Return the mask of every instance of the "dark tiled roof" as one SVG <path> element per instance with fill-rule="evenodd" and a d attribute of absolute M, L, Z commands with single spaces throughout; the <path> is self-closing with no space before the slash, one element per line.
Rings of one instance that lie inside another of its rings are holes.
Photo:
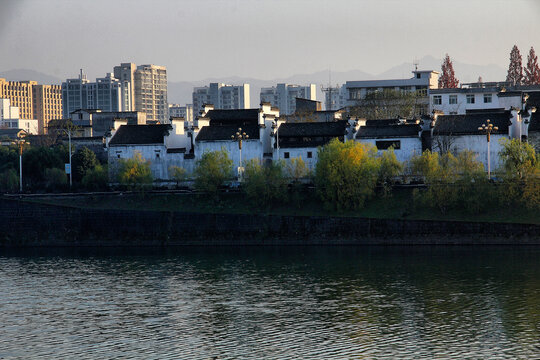
<path fill-rule="evenodd" d="M 170 125 L 121 125 L 109 143 L 111 145 L 125 145 L 148 144 L 164 144 L 164 136 L 167 135 L 172 128 Z"/>
<path fill-rule="evenodd" d="M 210 120 L 211 125 L 241 124 L 258 124 L 259 109 L 235 109 L 233 110 L 211 110 L 206 114 L 205 118 Z"/>
<path fill-rule="evenodd" d="M 347 120 L 340 120 L 342 121 L 328 122 L 283 123 L 279 128 L 279 137 L 315 137 L 326 136 L 335 137 L 344 136 L 347 125 Z"/>
<path fill-rule="evenodd" d="M 403 125 L 361 126 L 356 136 L 357 139 L 366 138 L 387 138 L 410 137 L 418 137 L 421 129 L 420 125 L 414 124 L 401 124 Z"/>
<path fill-rule="evenodd" d="M 202 128 L 196 138 L 196 141 L 232 141 L 231 136 L 237 132 L 239 127 L 236 125 L 213 125 L 209 126 L 206 126 Z M 241 127 L 243 132 L 244 132 L 250 137 L 248 138 L 256 140 L 260 138 L 259 125 L 245 125 Z"/>
<path fill-rule="evenodd" d="M 505 112 L 486 113 L 473 113 L 462 115 L 442 115 L 438 116 L 433 133 L 435 135 L 466 135 L 470 134 L 479 135 L 481 132 L 477 129 L 481 126 L 489 119 L 493 125 L 498 127 L 498 134 L 508 134 L 508 128 L 510 124 L 510 119 L 511 115 L 509 111 Z"/>
<path fill-rule="evenodd" d="M 19 133 L 26 135 L 26 133 L 25 131 L 21 129 L 10 128 L 6 128 L 4 129 L 0 129 L 0 138 L 15 139 L 19 136 Z"/>

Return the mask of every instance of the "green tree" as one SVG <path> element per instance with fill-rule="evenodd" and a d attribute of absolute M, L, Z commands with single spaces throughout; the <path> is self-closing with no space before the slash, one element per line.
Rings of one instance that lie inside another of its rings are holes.
<path fill-rule="evenodd" d="M 84 188 L 91 191 L 102 190 L 106 190 L 108 181 L 108 175 L 106 166 L 100 165 L 102 164 L 97 164 L 96 166 L 88 170 L 82 179 L 81 182 Z"/>
<path fill-rule="evenodd" d="M 144 160 L 139 152 L 135 152 L 131 159 L 119 159 L 118 181 L 123 185 L 127 185 L 129 188 L 133 188 L 139 190 L 143 190 L 147 186 L 151 186 L 153 179 L 150 167 L 150 162 Z"/>
<path fill-rule="evenodd" d="M 501 139 L 502 149 L 499 153 L 504 165 L 504 169 L 508 177 L 517 178 L 522 179 L 539 167 L 534 147 L 527 143 L 522 142 L 518 139 Z"/>
<path fill-rule="evenodd" d="M 288 177 L 292 182 L 290 189 L 290 201 L 295 207 L 300 208 L 305 198 L 305 188 L 302 183 L 301 180 L 306 178 L 310 175 L 310 171 L 301 157 L 291 158 L 287 164 L 285 171 Z"/>
<path fill-rule="evenodd" d="M 0 172 L 10 169 L 18 169 L 19 163 L 19 157 L 18 150 L 16 146 L 0 146 Z"/>
<path fill-rule="evenodd" d="M 391 190 L 392 184 L 392 179 L 397 176 L 401 173 L 403 169 L 403 165 L 398 161 L 392 147 L 382 153 L 379 159 L 380 164 L 379 165 L 378 182 L 382 185 L 383 189 L 383 193 L 385 196 L 388 195 Z"/>
<path fill-rule="evenodd" d="M 60 145 L 52 147 L 31 147 L 23 152 L 23 182 L 28 182 L 34 187 L 38 187 L 45 184 L 47 182 L 45 178 L 45 170 L 52 168 L 64 169 L 64 164 L 68 162 L 69 155 L 68 157 L 67 147 Z"/>
<path fill-rule="evenodd" d="M 45 177 L 45 185 L 47 190 L 51 191 L 62 190 L 66 188 L 67 182 L 67 176 L 65 172 L 61 169 L 57 168 L 47 168 L 44 175 Z"/>
<path fill-rule="evenodd" d="M 366 200 L 373 196 L 379 172 L 379 162 L 376 154 L 376 150 L 373 146 L 352 141 L 344 143 L 334 139 L 319 149 L 315 175 L 315 182 L 318 194 L 328 207 L 333 207 L 339 210 L 362 208 Z"/>
<path fill-rule="evenodd" d="M 181 167 L 177 166 L 170 166 L 168 170 L 171 178 L 172 179 L 176 181 L 176 186 L 179 186 L 180 183 L 186 180 L 187 176 L 187 173 L 185 169 Z"/>
<path fill-rule="evenodd" d="M 243 189 L 250 202 L 260 206 L 267 206 L 275 202 L 279 202 L 285 200 L 287 191 L 287 181 L 284 175 L 283 162 L 274 162 L 264 165 L 261 164 L 259 159 L 251 159 L 245 163 L 245 167 Z"/>
<path fill-rule="evenodd" d="M 0 173 L 0 191 L 7 192 L 13 192 L 18 190 L 19 181 L 19 177 L 17 172 L 14 168 L 9 168 Z"/>
<path fill-rule="evenodd" d="M 219 188 L 224 185 L 227 180 L 231 179 L 232 175 L 232 167 L 233 163 L 226 150 L 222 149 L 223 150 L 204 153 L 198 161 L 194 172 L 195 178 L 195 189 L 202 192 L 212 195 L 217 200 Z"/>
<path fill-rule="evenodd" d="M 95 153 L 86 147 L 82 147 L 77 150 L 72 156 L 73 176 L 74 181 L 80 182 L 85 175 L 91 170 L 96 167 L 99 163 L 95 154 Z"/>

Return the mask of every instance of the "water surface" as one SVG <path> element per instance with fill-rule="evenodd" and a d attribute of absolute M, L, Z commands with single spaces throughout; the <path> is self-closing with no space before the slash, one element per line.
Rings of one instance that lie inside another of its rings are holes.
<path fill-rule="evenodd" d="M 229 248 L 216 249 L 182 248 L 171 250 L 34 250 L 0 252 L 0 359 L 69 358 L 85 359 L 280 358 L 445 359 L 527 359 L 540 357 L 540 247 L 315 247 L 303 248 L 283 247 Z"/>

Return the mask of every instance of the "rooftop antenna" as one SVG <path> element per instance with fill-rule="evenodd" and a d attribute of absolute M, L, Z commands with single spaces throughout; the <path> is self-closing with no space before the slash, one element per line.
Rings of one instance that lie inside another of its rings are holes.
<path fill-rule="evenodd" d="M 332 93 L 336 90 L 332 87 L 331 78 L 331 70 L 329 67 L 329 82 L 327 87 L 325 88 L 322 84 L 321 89 L 321 91 L 327 93 L 326 101 L 325 106 L 326 110 L 333 110 L 332 107 Z"/>

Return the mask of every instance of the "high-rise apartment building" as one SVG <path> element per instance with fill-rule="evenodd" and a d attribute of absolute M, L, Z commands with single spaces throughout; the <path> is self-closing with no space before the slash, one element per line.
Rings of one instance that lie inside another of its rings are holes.
<path fill-rule="evenodd" d="M 307 86 L 302 86 L 282 83 L 284 84 L 279 84 L 275 87 L 262 88 L 260 94 L 260 102 L 267 102 L 274 106 L 278 107 L 280 110 L 280 114 L 287 115 L 293 114 L 296 110 L 296 98 L 299 98 L 311 100 L 316 100 L 316 84 L 311 84 Z"/>
<path fill-rule="evenodd" d="M 33 85 L 33 105 L 34 119 L 38 119 L 39 133 L 42 134 L 46 132 L 50 120 L 58 119 L 62 119 L 62 91 L 60 85 L 38 85 Z"/>
<path fill-rule="evenodd" d="M 199 87 L 195 87 L 193 93 L 193 106 L 194 116 L 197 116 L 203 108 L 205 104 L 213 104 L 215 109 L 246 109 L 250 108 L 250 88 L 249 84 L 245 84 L 237 86 L 220 83 L 210 83 L 210 86 Z"/>
<path fill-rule="evenodd" d="M 131 94 L 131 84 L 128 82 L 123 82 L 113 77 L 112 73 L 108 73 L 106 77 L 102 78 L 97 78 L 95 82 L 89 82 L 82 70 L 78 79 L 67 79 L 62 85 L 63 116 L 67 119 L 73 111 L 84 109 L 98 109 L 109 112 L 128 111 L 132 111 Z"/>
<path fill-rule="evenodd" d="M 178 104 L 169 104 L 169 116 L 172 117 L 181 117 L 185 119 L 186 121 L 191 122 L 193 121 L 193 105 L 191 104 L 186 104 L 186 106 L 181 106 Z"/>
<path fill-rule="evenodd" d="M 135 83 L 135 78 L 136 64 L 132 63 L 121 63 L 120 65 L 113 68 L 113 76 L 117 79 L 122 83 L 129 83 L 131 91 L 131 106 L 132 110 L 135 110 L 135 105 L 136 101 L 135 100 L 136 96 Z"/>
<path fill-rule="evenodd" d="M 148 65 L 137 66 L 134 76 L 135 84 L 135 110 L 146 113 L 148 122 L 158 122 L 164 124 L 169 123 L 167 95 L 167 79 L 166 66 Z"/>
<path fill-rule="evenodd" d="M 39 133 L 45 133 L 48 122 L 52 119 L 58 119 L 62 117 L 62 98 L 61 87 L 58 85 L 40 85 L 35 81 L 7 81 L 4 79 L 0 79 L 0 98 L 9 99 L 11 106 L 19 108 L 19 118 L 25 120 L 37 120 Z"/>
<path fill-rule="evenodd" d="M 9 99 L 12 106 L 19 107 L 20 118 L 25 119 L 34 119 L 32 92 L 33 94 L 33 86 L 38 84 L 36 81 L 7 81 L 0 77 L 0 98 Z"/>

